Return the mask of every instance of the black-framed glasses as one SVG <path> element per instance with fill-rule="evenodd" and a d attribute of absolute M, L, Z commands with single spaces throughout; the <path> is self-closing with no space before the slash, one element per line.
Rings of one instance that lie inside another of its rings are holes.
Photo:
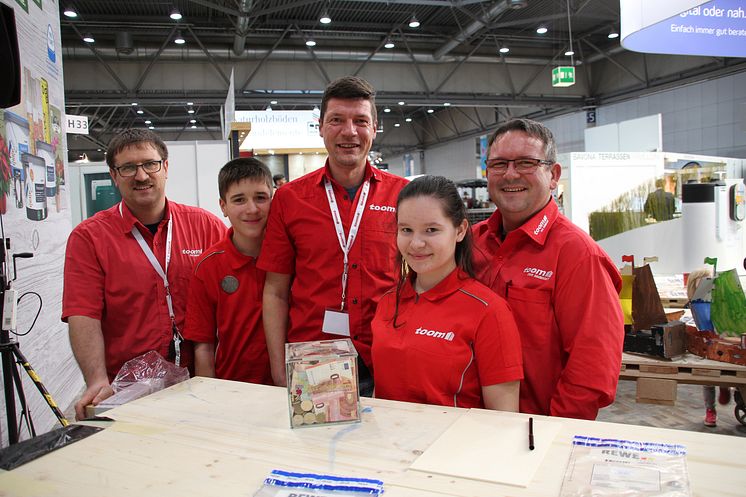
<path fill-rule="evenodd" d="M 487 172 L 494 175 L 504 175 L 508 170 L 510 163 L 513 163 L 515 171 L 520 174 L 530 174 L 536 171 L 539 165 L 550 165 L 554 163 L 552 161 L 532 158 L 522 158 L 510 160 L 499 158 L 487 159 L 486 164 Z"/>
<path fill-rule="evenodd" d="M 157 173 L 162 168 L 163 159 L 159 160 L 151 160 L 136 164 L 126 164 L 112 168 L 117 171 L 121 177 L 134 177 L 137 173 L 137 169 L 141 167 L 143 171 L 149 174 Z"/>

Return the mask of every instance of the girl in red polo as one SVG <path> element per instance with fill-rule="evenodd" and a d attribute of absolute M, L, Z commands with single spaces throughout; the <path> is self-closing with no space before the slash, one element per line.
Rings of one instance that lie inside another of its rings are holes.
<path fill-rule="evenodd" d="M 403 401 L 461 407 L 518 411 L 519 387 L 523 374 L 520 340 L 514 319 L 506 302 L 474 278 L 471 255 L 472 235 L 462 200 L 454 183 L 440 176 L 423 176 L 412 181 L 400 192 L 397 202 L 397 244 L 402 261 L 402 270 L 397 287 L 384 295 L 380 301 L 372 324 L 373 340 L 372 352 L 376 397 Z"/>

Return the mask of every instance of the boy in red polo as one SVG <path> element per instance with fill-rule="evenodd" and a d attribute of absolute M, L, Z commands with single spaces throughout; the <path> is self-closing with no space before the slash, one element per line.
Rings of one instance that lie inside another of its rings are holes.
<path fill-rule="evenodd" d="M 254 158 L 240 158 L 228 162 L 221 170 L 218 178 L 221 210 L 231 223 L 231 227 L 225 238 L 205 252 L 196 264 L 190 286 L 184 337 L 195 342 L 195 375 L 255 383 L 272 384 L 267 350 L 262 321 L 262 298 L 266 273 L 258 269 L 255 264 L 261 247 L 273 191 L 272 175 L 266 166 Z"/>

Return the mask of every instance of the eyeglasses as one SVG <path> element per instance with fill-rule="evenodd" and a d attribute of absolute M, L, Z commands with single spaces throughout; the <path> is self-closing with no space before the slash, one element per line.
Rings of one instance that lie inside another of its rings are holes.
<path fill-rule="evenodd" d="M 550 165 L 554 163 L 552 161 L 532 158 L 523 158 L 510 160 L 506 159 L 497 158 L 495 159 L 487 159 L 486 164 L 487 172 L 494 175 L 502 175 L 506 174 L 510 163 L 513 163 L 515 171 L 520 174 L 530 174 L 536 171 L 539 165 Z"/>
<path fill-rule="evenodd" d="M 141 167 L 145 173 L 152 174 L 158 172 L 162 168 L 163 159 L 159 160 L 152 160 L 137 164 L 126 164 L 112 168 L 117 171 L 121 177 L 134 177 L 137 173 L 137 169 Z"/>

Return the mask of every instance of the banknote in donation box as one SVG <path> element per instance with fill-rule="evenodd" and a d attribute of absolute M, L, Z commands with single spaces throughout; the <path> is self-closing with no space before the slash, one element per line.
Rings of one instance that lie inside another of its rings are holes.
<path fill-rule="evenodd" d="M 357 353 L 350 339 L 338 339 L 308 342 L 288 343 L 285 351 L 290 423 L 292 428 L 333 423 L 360 422 L 360 415 L 357 364 Z"/>

